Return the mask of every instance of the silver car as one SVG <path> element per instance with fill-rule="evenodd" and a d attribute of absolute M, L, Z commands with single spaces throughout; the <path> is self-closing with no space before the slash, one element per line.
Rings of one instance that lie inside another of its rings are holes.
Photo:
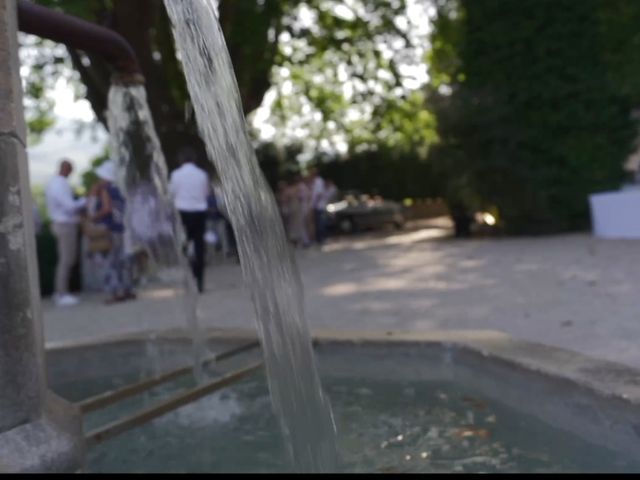
<path fill-rule="evenodd" d="M 405 221 L 402 205 L 396 202 L 384 199 L 379 196 L 373 196 L 353 191 L 349 191 L 341 195 L 338 200 L 327 205 L 327 223 L 330 230 L 346 233 L 350 233 L 379 228 L 386 225 L 392 225 L 399 229 L 403 228 Z"/>

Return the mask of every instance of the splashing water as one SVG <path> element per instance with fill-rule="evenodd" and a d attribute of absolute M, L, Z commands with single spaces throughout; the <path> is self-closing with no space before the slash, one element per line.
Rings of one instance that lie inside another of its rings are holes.
<path fill-rule="evenodd" d="M 335 472 L 337 460 L 334 425 L 330 404 L 323 394 L 316 367 L 309 329 L 304 316 L 302 286 L 295 259 L 287 242 L 274 198 L 260 170 L 248 134 L 233 69 L 216 13 L 214 0 L 164 0 L 174 27 L 174 34 L 185 72 L 201 134 L 207 146 L 208 153 L 221 177 L 225 198 L 232 199 L 227 206 L 237 234 L 243 272 L 251 292 L 258 321 L 274 410 L 278 416 L 296 469 L 305 472 Z"/>
<path fill-rule="evenodd" d="M 205 349 L 197 318 L 197 289 L 181 247 L 184 235 L 179 217 L 168 194 L 166 164 L 148 105 L 143 85 L 125 85 L 113 84 L 108 95 L 108 120 L 112 156 L 116 164 L 118 177 L 117 182 L 127 201 L 125 217 L 125 243 L 128 252 L 141 251 L 146 253 L 158 279 L 162 284 L 176 286 L 182 301 L 177 314 L 185 317 L 192 336 L 194 349 L 194 373 L 197 379 L 202 379 L 202 365 Z"/>

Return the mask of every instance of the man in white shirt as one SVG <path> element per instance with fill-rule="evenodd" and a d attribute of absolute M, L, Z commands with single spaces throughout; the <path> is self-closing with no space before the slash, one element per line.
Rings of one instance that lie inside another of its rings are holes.
<path fill-rule="evenodd" d="M 57 264 L 56 268 L 54 301 L 59 306 L 70 306 L 78 303 L 78 299 L 69 294 L 69 282 L 71 271 L 77 259 L 77 241 L 78 233 L 79 213 L 86 205 L 86 199 L 75 199 L 68 179 L 73 170 L 73 166 L 69 160 L 63 160 L 60 165 L 58 174 L 49 183 L 46 190 L 46 199 L 47 207 L 52 224 L 52 228 L 57 244 Z"/>
<path fill-rule="evenodd" d="M 210 190 L 210 183 L 208 173 L 196 166 L 197 154 L 193 148 L 184 148 L 179 155 L 180 167 L 172 172 L 170 179 L 169 189 L 174 201 L 174 205 L 180 214 L 189 242 L 193 242 L 194 248 L 194 259 L 192 263 L 192 270 L 197 282 L 198 290 L 202 293 L 204 289 L 204 272 L 206 252 L 205 234 L 208 209 L 208 197 Z"/>
<path fill-rule="evenodd" d="M 325 181 L 319 176 L 316 168 L 314 168 L 310 171 L 311 185 L 311 204 L 313 215 L 315 230 L 315 239 L 318 244 L 322 245 L 326 238 L 325 215 L 326 204 L 325 201 Z"/>

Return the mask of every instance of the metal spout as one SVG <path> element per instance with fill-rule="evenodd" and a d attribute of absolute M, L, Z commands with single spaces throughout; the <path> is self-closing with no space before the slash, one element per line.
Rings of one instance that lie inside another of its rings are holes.
<path fill-rule="evenodd" d="M 127 85 L 144 83 L 142 72 L 133 49 L 124 37 L 112 30 L 96 25 L 73 16 L 67 15 L 41 6 L 27 0 L 18 0 L 18 19 L 20 31 L 55 41 L 76 49 L 97 54 L 101 56 L 110 63 L 116 72 L 112 78 L 112 82 Z"/>

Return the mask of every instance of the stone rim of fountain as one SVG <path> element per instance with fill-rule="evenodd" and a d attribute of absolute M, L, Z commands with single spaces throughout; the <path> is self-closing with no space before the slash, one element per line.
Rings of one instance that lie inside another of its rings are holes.
<path fill-rule="evenodd" d="M 640 369 L 551 346 L 515 339 L 502 332 L 486 330 L 444 330 L 415 332 L 387 331 L 337 331 L 324 330 L 314 332 L 313 339 L 320 369 L 330 375 L 349 377 L 358 376 L 405 381 L 436 379 L 462 384 L 484 396 L 600 446 L 637 458 L 640 453 L 640 422 Z M 148 338 L 148 331 L 94 340 L 49 344 L 47 351 L 50 359 L 74 358 L 74 354 L 91 357 L 99 347 L 134 350 Z M 210 329 L 205 332 L 206 342 L 224 347 L 228 344 L 258 340 L 257 332 L 247 329 Z M 181 329 L 156 332 L 156 339 L 170 349 L 189 345 L 189 334 Z M 247 363 L 244 356 L 239 363 Z M 353 358 L 362 358 L 354 363 Z"/>
<path fill-rule="evenodd" d="M 557 347 L 529 341 L 516 339 L 503 332 L 491 330 L 444 330 L 422 331 L 352 331 L 318 330 L 311 334 L 316 347 L 331 345 L 410 346 L 437 346 L 454 348 L 508 364 L 514 367 L 540 375 L 566 381 L 589 390 L 604 398 L 616 398 L 640 408 L 640 369 Z M 79 349 L 104 346 L 126 342 L 146 341 L 149 337 L 149 332 L 140 332 L 107 337 L 92 340 L 46 343 L 47 354 Z M 239 342 L 259 340 L 257 332 L 250 329 L 214 329 L 203 330 L 207 342 Z M 154 332 L 158 341 L 170 341 L 189 342 L 189 333 L 182 328 Z"/>

